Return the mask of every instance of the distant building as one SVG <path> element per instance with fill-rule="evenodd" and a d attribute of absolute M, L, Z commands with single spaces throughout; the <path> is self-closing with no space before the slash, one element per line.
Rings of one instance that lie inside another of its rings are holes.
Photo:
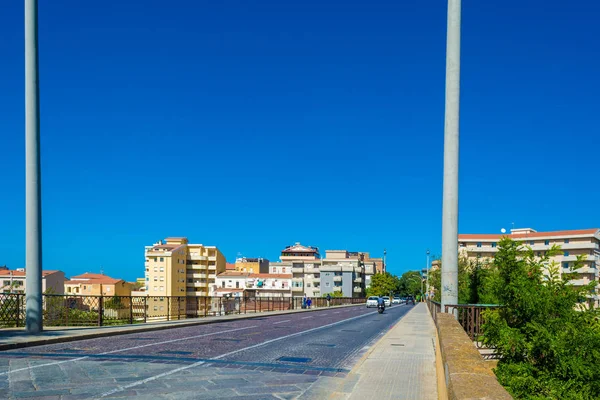
<path fill-rule="evenodd" d="M 64 282 L 64 290 L 65 294 L 70 295 L 97 296 L 131 296 L 132 287 L 131 283 L 127 282 L 122 279 L 115 278 L 102 274 L 87 273 L 87 272 L 81 275 L 71 277 L 70 280 Z"/>
<path fill-rule="evenodd" d="M 205 246 L 201 244 L 190 244 L 187 238 L 177 237 L 170 237 L 145 248 L 146 290 L 150 296 L 208 296 L 213 294 L 217 274 L 226 271 L 226 259 L 216 246 Z"/>
<path fill-rule="evenodd" d="M 514 240 L 521 241 L 525 245 L 531 248 L 537 257 L 542 257 L 554 245 L 561 246 L 561 254 L 551 257 L 551 261 L 558 264 L 560 273 L 573 272 L 577 273 L 577 279 L 570 281 L 573 285 L 582 286 L 594 282 L 598 283 L 598 272 L 597 263 L 600 258 L 600 229 L 568 230 L 559 231 L 539 232 L 530 228 L 512 229 L 510 234 L 459 234 L 459 251 L 471 260 L 489 260 L 493 259 L 498 250 L 497 245 L 503 236 L 507 236 Z M 578 256 L 583 257 L 583 263 L 579 269 L 572 271 Z"/>
<path fill-rule="evenodd" d="M 321 297 L 320 273 L 321 259 L 318 247 L 304 246 L 298 242 L 293 245 L 287 247 L 281 251 L 280 259 L 282 263 L 277 263 L 271 272 L 276 272 L 278 268 L 280 273 L 285 274 L 291 271 L 292 275 L 292 292 L 293 296 Z"/>
<path fill-rule="evenodd" d="M 217 287 L 215 290 L 215 295 L 220 296 L 247 297 L 291 297 L 291 286 L 292 274 L 255 274 L 247 272 L 231 271 L 227 271 L 217 275 Z"/>
<path fill-rule="evenodd" d="M 239 272 L 262 273 L 269 273 L 269 260 L 262 258 L 251 258 L 241 257 L 236 259 L 235 266 L 235 270 Z"/>
<path fill-rule="evenodd" d="M 15 293 L 24 294 L 26 286 L 26 274 L 25 269 L 10 270 L 5 265 L 0 268 L 0 280 L 3 293 Z M 64 272 L 57 270 L 42 270 L 42 293 L 63 294 L 64 292 L 64 288 L 65 276 Z"/>
<path fill-rule="evenodd" d="M 330 293 L 341 292 L 344 297 L 363 297 L 365 294 L 365 268 L 362 259 L 363 258 L 359 252 L 349 252 L 345 250 L 326 250 L 326 257 L 322 260 L 322 264 L 320 268 L 321 274 L 321 293 L 326 294 Z"/>

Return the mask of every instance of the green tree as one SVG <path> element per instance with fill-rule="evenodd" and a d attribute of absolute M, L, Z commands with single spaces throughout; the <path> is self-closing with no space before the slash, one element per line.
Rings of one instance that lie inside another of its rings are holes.
<path fill-rule="evenodd" d="M 408 271 L 401 276 L 399 280 L 399 284 L 398 293 L 402 296 L 406 296 L 410 295 L 412 296 L 416 296 L 421 293 L 421 288 L 424 287 L 424 283 L 422 286 L 422 279 L 421 274 L 417 271 Z"/>
<path fill-rule="evenodd" d="M 384 296 L 392 294 L 397 292 L 398 286 L 398 278 L 390 273 L 386 272 L 387 273 L 372 275 L 371 279 L 371 283 L 369 288 L 367 288 L 367 296 Z"/>
<path fill-rule="evenodd" d="M 484 315 L 484 343 L 496 348 L 501 358 L 495 371 L 500 383 L 506 387 L 514 397 L 526 399 L 571 399 L 583 400 L 600 398 L 600 314 L 592 305 L 580 302 L 592 294 L 595 283 L 581 289 L 568 283 L 574 276 L 570 274 L 559 274 L 558 265 L 550 261 L 551 257 L 559 253 L 560 249 L 555 246 L 542 257 L 535 257 L 532 250 L 508 238 L 500 240 L 494 263 L 497 269 L 497 279 L 493 281 L 490 289 L 502 304 L 503 308 L 487 311 Z M 573 269 L 579 268 L 582 263 L 580 258 Z"/>

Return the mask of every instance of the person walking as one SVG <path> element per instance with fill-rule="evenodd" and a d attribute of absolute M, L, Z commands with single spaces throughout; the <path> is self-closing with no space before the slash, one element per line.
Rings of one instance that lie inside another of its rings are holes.
<path fill-rule="evenodd" d="M 307 308 L 309 308 L 310 310 L 312 303 L 312 302 L 311 298 L 308 298 L 307 301 Z"/>
<path fill-rule="evenodd" d="M 307 305 L 307 298 L 305 293 L 302 300 L 302 309 L 306 309 Z"/>
<path fill-rule="evenodd" d="M 328 293 L 326 297 L 327 301 L 327 307 L 330 307 L 331 295 Z"/>

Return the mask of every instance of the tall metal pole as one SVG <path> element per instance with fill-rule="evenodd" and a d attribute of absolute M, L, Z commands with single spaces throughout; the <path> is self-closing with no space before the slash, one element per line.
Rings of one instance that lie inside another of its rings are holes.
<path fill-rule="evenodd" d="M 25 0 L 25 109 L 26 191 L 26 332 L 31 333 L 37 333 L 42 331 L 42 263 L 41 216 L 41 191 L 39 97 L 38 50 L 38 0 Z"/>
<path fill-rule="evenodd" d="M 458 304 L 458 189 L 459 155 L 459 109 L 460 87 L 460 46 L 461 24 L 461 0 L 448 0 L 447 34 L 446 71 L 445 124 L 444 133 L 444 162 L 442 234 L 442 312 L 446 304 Z"/>
<path fill-rule="evenodd" d="M 382 273 L 385 273 L 386 271 L 386 256 L 387 252 L 386 249 L 384 249 L 383 254 L 383 258 Z"/>

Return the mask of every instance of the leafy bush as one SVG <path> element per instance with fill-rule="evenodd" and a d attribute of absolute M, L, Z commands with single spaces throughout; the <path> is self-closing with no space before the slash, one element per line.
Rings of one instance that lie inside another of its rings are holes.
<path fill-rule="evenodd" d="M 561 250 L 555 246 L 541 258 L 535 256 L 533 251 L 506 237 L 499 244 L 499 250 L 493 262 L 498 275 L 487 290 L 505 307 L 485 312 L 484 343 L 496 348 L 501 358 L 495 371 L 499 381 L 515 398 L 532 399 L 571 399 L 583 400 L 600 398 L 600 315 L 593 305 L 580 302 L 593 292 L 595 282 L 584 288 L 577 288 L 567 282 L 574 277 L 570 274 L 559 274 L 558 266 L 549 259 Z M 573 268 L 581 267 L 581 258 Z"/>

